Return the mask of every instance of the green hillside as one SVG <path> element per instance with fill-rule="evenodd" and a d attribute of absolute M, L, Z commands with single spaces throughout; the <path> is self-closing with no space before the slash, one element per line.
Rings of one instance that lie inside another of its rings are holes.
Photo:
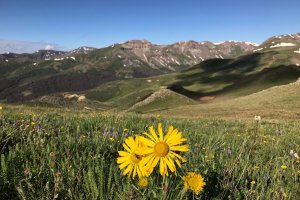
<path fill-rule="evenodd" d="M 221 117 L 238 119 L 245 118 L 253 119 L 254 115 L 261 115 L 267 119 L 276 119 L 280 118 L 291 119 L 300 119 L 300 105 L 299 101 L 300 97 L 300 81 L 297 82 L 280 86 L 275 86 L 270 88 L 250 95 L 244 96 L 229 100 L 220 102 L 216 102 L 207 104 L 200 104 L 188 106 L 184 106 L 168 110 L 162 110 L 158 113 L 168 116 L 193 117 L 202 117 L 223 118 Z"/>
<path fill-rule="evenodd" d="M 125 110 L 142 101 L 161 88 L 168 88 L 174 92 L 185 96 L 200 102 L 216 102 L 248 95 L 274 86 L 287 84 L 296 81 L 300 75 L 300 68 L 294 62 L 299 59 L 298 55 L 293 53 L 293 49 L 283 49 L 250 54 L 234 59 L 214 59 L 202 62 L 202 63 L 182 72 L 163 75 L 153 77 L 109 82 L 101 85 L 91 90 L 82 92 L 89 99 L 99 101 L 120 109 Z M 148 110 L 163 109 L 169 108 L 166 101 L 163 106 L 159 103 L 151 105 Z M 178 105 L 184 105 L 184 102 L 178 101 Z M 142 112 L 147 112 L 145 107 Z M 156 109 L 154 105 L 159 105 Z M 285 61 L 285 65 L 281 64 Z"/>
<path fill-rule="evenodd" d="M 120 44 L 105 48 L 93 50 L 86 54 L 82 53 L 76 54 L 76 58 L 59 60 L 41 60 L 35 62 L 33 57 L 28 55 L 8 55 L 12 60 L 2 63 L 0 69 L 4 78 L 0 79 L 0 99 L 5 99 L 10 102 L 19 101 L 29 101 L 58 106 L 72 106 L 77 104 L 77 100 L 70 103 L 68 98 L 63 97 L 65 92 L 84 96 L 85 100 L 79 103 L 80 107 L 88 107 L 105 109 L 128 110 L 145 113 L 156 110 L 163 110 L 191 104 L 220 102 L 252 94 L 272 87 L 286 84 L 296 81 L 300 76 L 300 52 L 300 43 L 290 36 L 275 37 L 268 40 L 252 53 L 231 59 L 212 59 L 204 61 L 183 71 L 158 75 L 166 72 L 165 69 L 154 68 L 140 60 L 138 65 L 125 66 L 123 62 L 129 62 L 129 58 L 139 60 L 134 49 L 129 50 Z M 151 103 L 138 108 L 136 106 L 163 88 L 173 92 L 167 100 L 155 99 Z"/>

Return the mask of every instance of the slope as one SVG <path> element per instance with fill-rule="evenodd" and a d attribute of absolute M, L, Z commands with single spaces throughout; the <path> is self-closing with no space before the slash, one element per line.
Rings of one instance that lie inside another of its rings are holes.
<path fill-rule="evenodd" d="M 300 104 L 299 100 L 300 96 L 300 81 L 288 84 L 287 85 L 275 86 L 265 90 L 245 96 L 221 102 L 217 102 L 208 104 L 200 104 L 180 107 L 167 110 L 162 110 L 158 112 L 163 115 L 185 117 L 197 117 L 226 118 L 232 118 L 237 119 L 244 118 L 253 119 L 254 115 L 261 115 L 264 120 L 273 119 L 285 118 L 296 119 L 300 119 Z"/>
<path fill-rule="evenodd" d="M 300 68 L 296 62 L 300 62 L 299 54 L 293 52 L 298 46 L 293 47 L 284 47 L 273 50 L 257 52 L 233 59 L 214 59 L 205 61 L 185 71 L 181 72 L 147 78 L 135 79 L 107 83 L 96 88 L 85 92 L 87 98 L 107 103 L 120 109 L 126 109 L 145 99 L 161 88 L 167 88 L 178 94 L 184 95 L 193 99 L 204 103 L 219 102 L 226 100 L 248 95 L 275 86 L 287 84 L 296 81 L 300 75 Z M 163 106 L 151 107 L 151 110 L 156 109 L 167 109 L 168 105 Z M 185 104 L 179 101 L 178 105 Z M 142 112 L 148 112 L 144 108 Z"/>

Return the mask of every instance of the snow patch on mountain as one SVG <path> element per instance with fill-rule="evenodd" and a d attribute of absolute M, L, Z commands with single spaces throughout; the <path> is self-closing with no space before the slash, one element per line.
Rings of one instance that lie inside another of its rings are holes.
<path fill-rule="evenodd" d="M 299 53 L 300 55 L 300 48 L 298 51 L 294 51 L 294 53 Z"/>
<path fill-rule="evenodd" d="M 253 50 L 253 52 L 255 52 L 263 50 L 263 48 L 261 48 Z"/>
<path fill-rule="evenodd" d="M 287 47 L 294 46 L 297 44 L 289 43 L 281 42 L 283 43 L 279 43 L 275 45 L 269 47 L 272 48 L 283 47 Z"/>

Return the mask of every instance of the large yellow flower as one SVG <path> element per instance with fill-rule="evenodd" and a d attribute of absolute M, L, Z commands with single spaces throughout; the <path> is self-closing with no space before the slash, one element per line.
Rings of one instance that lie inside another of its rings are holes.
<path fill-rule="evenodd" d="M 184 185 L 185 189 L 190 189 L 197 195 L 205 188 L 203 187 L 207 184 L 204 182 L 204 178 L 201 175 L 194 172 L 189 172 L 188 175 L 183 177 Z"/>
<path fill-rule="evenodd" d="M 132 137 L 128 137 L 123 144 L 123 146 L 126 151 L 118 151 L 120 157 L 117 158 L 117 163 L 118 163 L 121 170 L 126 169 L 123 171 L 123 175 L 124 175 L 128 174 L 129 178 L 132 174 L 132 178 L 135 178 L 136 175 L 141 178 L 141 177 L 148 176 L 149 174 L 145 172 L 144 173 L 143 167 L 141 164 L 142 157 L 143 156 L 138 153 L 138 149 L 141 149 L 141 152 L 145 146 L 139 139 L 139 137 L 135 137 L 135 139 Z"/>
<path fill-rule="evenodd" d="M 161 122 L 158 125 L 158 136 L 156 133 L 152 125 L 149 129 L 150 134 L 144 132 L 143 134 L 149 138 L 146 138 L 141 136 L 140 139 L 143 143 L 147 145 L 147 148 L 143 148 L 140 154 L 145 156 L 141 162 L 143 166 L 144 164 L 146 169 L 152 171 L 155 166 L 159 163 L 159 171 L 162 176 L 167 175 L 168 177 L 168 168 L 172 172 L 176 171 L 176 167 L 173 161 L 175 161 L 178 166 L 181 167 L 181 162 L 186 162 L 186 160 L 178 154 L 174 152 L 178 151 L 183 152 L 188 151 L 188 145 L 182 145 L 187 139 L 182 137 L 182 133 L 177 130 L 179 129 L 174 129 L 173 126 L 169 126 L 167 133 L 164 135 Z"/>

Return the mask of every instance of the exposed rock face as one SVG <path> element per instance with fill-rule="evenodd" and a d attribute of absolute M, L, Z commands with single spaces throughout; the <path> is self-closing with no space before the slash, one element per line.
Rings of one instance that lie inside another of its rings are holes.
<path fill-rule="evenodd" d="M 229 58 L 241 55 L 248 52 L 252 52 L 256 48 L 255 44 L 248 42 L 231 41 L 227 41 L 222 43 L 200 42 L 193 41 L 179 42 L 174 44 L 168 45 L 155 45 L 146 40 L 132 40 L 121 44 L 121 48 L 125 51 L 135 55 L 137 57 L 143 62 L 155 69 L 164 69 L 168 71 L 175 71 L 191 66 L 208 59 L 215 58 L 221 58 L 219 59 Z M 129 66 L 132 65 L 133 61 L 125 60 L 125 66 Z"/>

